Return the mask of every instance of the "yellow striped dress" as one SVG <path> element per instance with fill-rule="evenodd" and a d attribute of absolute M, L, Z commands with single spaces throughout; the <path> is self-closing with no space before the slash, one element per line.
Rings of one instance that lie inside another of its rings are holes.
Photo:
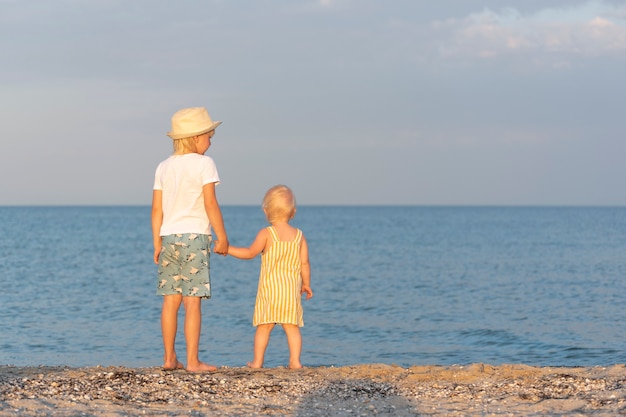
<path fill-rule="evenodd" d="M 268 229 L 272 237 L 273 242 L 270 248 L 262 254 L 260 275 L 253 319 L 253 325 L 276 323 L 303 326 L 303 311 L 301 301 L 301 288 L 302 284 L 300 252 L 302 237 L 302 232 L 298 228 L 296 236 L 293 241 L 280 241 L 274 227 L 270 226 Z"/>

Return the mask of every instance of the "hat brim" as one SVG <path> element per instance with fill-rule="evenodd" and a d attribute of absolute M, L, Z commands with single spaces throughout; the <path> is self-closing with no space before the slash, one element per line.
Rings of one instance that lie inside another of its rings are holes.
<path fill-rule="evenodd" d="M 175 139 L 182 139 L 196 136 L 204 134 L 209 132 L 213 130 L 219 126 L 223 122 L 219 121 L 214 121 L 210 127 L 203 129 L 199 131 L 191 132 L 168 132 L 167 134 L 170 138 Z"/>

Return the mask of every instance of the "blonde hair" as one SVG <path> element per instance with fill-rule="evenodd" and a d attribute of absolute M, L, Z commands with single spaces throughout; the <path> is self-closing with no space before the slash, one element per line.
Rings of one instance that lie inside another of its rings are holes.
<path fill-rule="evenodd" d="M 177 139 L 173 140 L 174 155 L 179 155 L 196 152 L 196 148 L 195 137 L 186 137 L 188 138 Z"/>
<path fill-rule="evenodd" d="M 284 185 L 276 185 L 269 189 L 266 193 L 263 200 L 263 208 L 269 222 L 280 220 L 289 221 L 294 217 L 296 210 L 296 202 L 295 197 L 291 189 Z"/>

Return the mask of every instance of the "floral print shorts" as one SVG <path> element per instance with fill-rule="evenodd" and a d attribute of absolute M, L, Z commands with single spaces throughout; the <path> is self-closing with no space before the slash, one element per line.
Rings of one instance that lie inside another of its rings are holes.
<path fill-rule="evenodd" d="M 180 294 L 184 296 L 190 296 L 206 298 L 210 298 L 211 294 L 210 279 L 210 269 L 209 265 L 210 255 L 211 235 L 190 233 L 162 236 L 162 249 L 159 259 L 157 282 L 157 295 L 169 295 Z"/>

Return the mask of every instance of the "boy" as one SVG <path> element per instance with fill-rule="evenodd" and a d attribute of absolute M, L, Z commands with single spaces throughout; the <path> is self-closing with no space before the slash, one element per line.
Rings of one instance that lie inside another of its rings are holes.
<path fill-rule="evenodd" d="M 187 370 L 191 372 L 214 371 L 217 367 L 200 361 L 198 356 L 201 327 L 201 299 L 211 297 L 209 268 L 211 237 L 211 228 L 216 236 L 214 251 L 226 256 L 229 244 L 220 209 L 215 193 L 215 186 L 220 181 L 214 161 L 204 154 L 209 148 L 216 128 L 222 122 L 213 121 L 204 107 L 182 109 L 172 116 L 172 130 L 167 134 L 173 141 L 174 153 L 157 166 L 153 190 L 152 213 L 152 228 L 154 248 L 154 262 L 159 265 L 158 272 L 157 294 L 163 296 L 161 323 L 164 347 L 164 369 L 170 370 L 186 368 L 178 359 L 175 350 L 178 311 L 182 302 L 185 309 L 184 329 L 187 351 Z"/>

